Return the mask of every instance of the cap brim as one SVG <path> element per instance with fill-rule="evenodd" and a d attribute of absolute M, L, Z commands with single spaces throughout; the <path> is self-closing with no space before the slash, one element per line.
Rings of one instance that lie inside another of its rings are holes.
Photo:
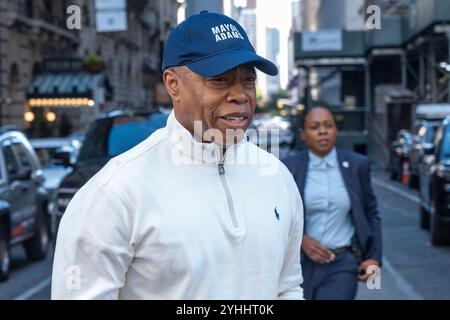
<path fill-rule="evenodd" d="M 252 63 L 259 70 L 269 75 L 274 76 L 278 74 L 278 69 L 276 65 L 268 60 L 259 56 L 250 50 L 238 48 L 230 50 L 193 62 L 186 64 L 191 70 L 200 75 L 206 77 L 211 77 L 219 75 L 237 67 L 237 66 L 248 63 Z"/>

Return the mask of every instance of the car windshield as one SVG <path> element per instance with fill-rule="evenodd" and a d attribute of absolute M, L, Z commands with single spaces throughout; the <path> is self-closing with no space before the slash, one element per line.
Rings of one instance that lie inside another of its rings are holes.
<path fill-rule="evenodd" d="M 441 139 L 440 154 L 440 159 L 450 159 L 450 126 L 446 126 L 444 131 L 442 141 Z"/>
<path fill-rule="evenodd" d="M 127 151 L 144 140 L 156 130 L 165 126 L 167 118 L 166 114 L 155 113 L 148 118 L 141 116 L 129 116 L 117 117 L 113 119 L 103 119 L 97 122 L 91 127 L 86 135 L 83 146 L 80 151 L 79 162 L 104 162 L 122 153 Z"/>
<path fill-rule="evenodd" d="M 65 146 L 67 147 L 36 147 L 34 148 L 42 166 L 43 168 L 47 167 L 63 165 L 63 164 L 60 159 L 56 156 L 58 153 L 65 152 L 71 155 L 75 152 L 73 148 L 69 146 Z"/>
<path fill-rule="evenodd" d="M 434 140 L 437 128 L 437 126 L 427 126 L 426 129 L 424 137 L 424 143 L 432 143 Z"/>

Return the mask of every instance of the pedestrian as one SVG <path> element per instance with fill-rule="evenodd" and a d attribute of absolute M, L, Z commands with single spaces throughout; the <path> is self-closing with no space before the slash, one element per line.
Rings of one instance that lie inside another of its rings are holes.
<path fill-rule="evenodd" d="M 303 286 L 305 298 L 314 300 L 337 299 L 350 300 L 356 297 L 358 280 L 367 281 L 381 263 L 382 252 L 380 218 L 378 212 L 376 199 L 372 190 L 368 158 L 364 156 L 336 148 L 337 127 L 332 111 L 325 106 L 316 106 L 307 110 L 303 116 L 301 126 L 301 137 L 307 149 L 285 160 L 286 165 L 294 176 L 304 202 L 305 228 L 302 244 L 302 256 Z"/>
<path fill-rule="evenodd" d="M 276 75 L 278 71 L 274 64 L 256 54 L 245 32 L 237 22 L 222 14 L 203 12 L 190 17 L 171 31 L 166 44 L 163 59 L 163 80 L 174 106 L 166 125 L 134 148 L 113 159 L 77 192 L 63 215 L 58 235 L 53 270 L 52 299 L 302 299 L 300 251 L 303 222 L 302 201 L 292 176 L 277 158 L 247 141 L 243 132 L 250 123 L 256 108 L 255 67 L 269 75 Z M 263 164 L 278 169 L 264 172 Z"/>

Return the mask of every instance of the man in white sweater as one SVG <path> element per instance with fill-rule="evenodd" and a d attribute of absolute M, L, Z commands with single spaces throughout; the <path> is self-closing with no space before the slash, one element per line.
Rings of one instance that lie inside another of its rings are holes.
<path fill-rule="evenodd" d="M 237 22 L 221 14 L 203 12 L 189 18 L 172 31 L 167 41 L 163 61 L 164 83 L 172 99 L 174 108 L 165 128 L 159 130 L 134 148 L 113 159 L 78 191 L 70 203 L 60 223 L 53 268 L 52 299 L 303 299 L 300 253 L 303 224 L 302 201 L 292 176 L 277 158 L 247 141 L 244 131 L 251 122 L 256 107 L 255 68 L 274 76 L 278 71 L 274 64 L 256 54 L 245 32 Z"/>

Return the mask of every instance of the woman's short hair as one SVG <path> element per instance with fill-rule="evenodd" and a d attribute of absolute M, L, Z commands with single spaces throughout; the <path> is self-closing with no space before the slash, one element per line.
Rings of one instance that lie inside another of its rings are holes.
<path fill-rule="evenodd" d="M 319 108 L 328 110 L 331 114 L 336 125 L 336 121 L 335 116 L 332 109 L 328 106 L 324 104 L 318 104 L 310 107 L 305 110 L 301 117 L 300 124 L 300 128 L 303 129 L 304 129 L 305 125 L 305 120 L 307 116 L 311 111 L 315 109 L 319 109 Z"/>

